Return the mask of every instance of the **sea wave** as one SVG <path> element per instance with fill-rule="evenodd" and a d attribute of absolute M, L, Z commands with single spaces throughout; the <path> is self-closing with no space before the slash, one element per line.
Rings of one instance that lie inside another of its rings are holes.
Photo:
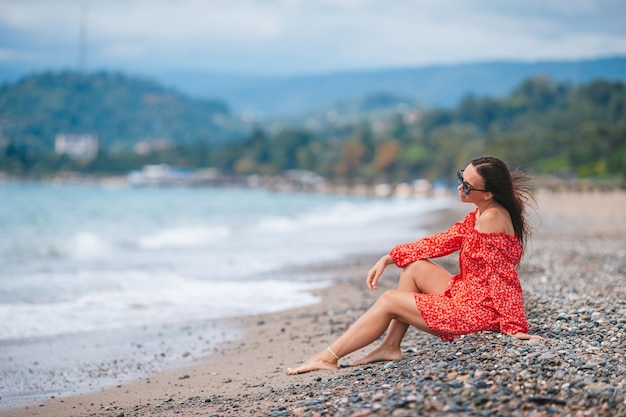
<path fill-rule="evenodd" d="M 70 299 L 34 303 L 26 302 L 0 303 L 0 317 L 11 317 L 11 320 L 0 321 L 0 340 L 20 339 L 116 329 L 136 326 L 183 322 L 266 313 L 314 303 L 318 300 L 309 291 L 331 285 L 329 280 L 291 282 L 286 280 L 204 281 L 169 275 L 156 276 L 135 270 L 118 279 L 121 284 L 116 288 L 89 292 Z"/>
<path fill-rule="evenodd" d="M 142 237 L 138 239 L 138 246 L 143 249 L 148 250 L 173 249 L 184 249 L 206 247 L 218 242 L 232 234 L 231 229 L 227 226 L 209 226 L 199 225 L 197 226 L 189 226 L 170 228 L 148 235 Z"/>

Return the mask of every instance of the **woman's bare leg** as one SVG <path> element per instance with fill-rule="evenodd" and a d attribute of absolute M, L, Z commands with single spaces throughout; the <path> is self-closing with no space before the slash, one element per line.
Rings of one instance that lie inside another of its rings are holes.
<path fill-rule="evenodd" d="M 444 292 L 452 275 L 439 265 L 429 260 L 422 260 L 412 263 L 404 268 L 400 276 L 397 290 L 413 293 L 435 293 L 439 294 Z M 386 336 L 378 347 L 364 357 L 351 363 L 352 366 L 361 365 L 378 361 L 384 361 L 402 359 L 402 354 L 400 346 L 403 338 L 408 328 L 408 324 L 396 320 L 392 320 L 388 327 Z"/>
<path fill-rule="evenodd" d="M 333 353 L 340 357 L 347 355 L 375 341 L 385 332 L 392 320 L 411 325 L 428 332 L 430 331 L 415 305 L 413 293 L 399 290 L 389 290 L 384 293 L 371 308 L 362 315 L 351 327 L 330 346 L 330 350 L 326 349 L 311 358 L 300 367 L 288 369 L 288 373 L 293 375 L 323 369 L 336 369 L 338 360 Z"/>

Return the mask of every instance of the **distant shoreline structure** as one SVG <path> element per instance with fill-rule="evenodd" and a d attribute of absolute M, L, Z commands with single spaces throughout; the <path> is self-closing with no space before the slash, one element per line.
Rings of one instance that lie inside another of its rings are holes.
<path fill-rule="evenodd" d="M 7 175 L 0 172 L 0 185 L 4 183 L 41 183 L 55 185 L 70 185 L 74 184 L 95 185 L 104 187 L 159 188 L 237 188 L 264 189 L 271 192 L 294 193 L 314 193 L 358 196 L 411 198 L 453 196 L 456 184 L 446 182 L 442 180 L 432 181 L 421 179 L 406 182 L 369 184 L 357 181 L 352 184 L 330 182 L 312 171 L 298 170 L 290 170 L 274 176 L 224 174 L 213 168 L 206 168 L 197 170 L 181 169 L 164 164 L 144 166 L 141 170 L 130 171 L 127 175 L 109 176 L 86 175 L 75 172 L 63 172 L 53 176 L 43 177 L 20 177 Z M 574 178 L 560 178 L 551 176 L 535 177 L 533 184 L 535 189 L 554 193 L 565 192 L 603 192 L 626 191 L 623 187 L 609 181 L 605 181 Z"/>

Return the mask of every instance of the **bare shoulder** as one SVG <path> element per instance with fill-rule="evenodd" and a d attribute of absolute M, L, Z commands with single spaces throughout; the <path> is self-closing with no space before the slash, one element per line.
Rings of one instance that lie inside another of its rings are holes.
<path fill-rule="evenodd" d="M 510 217 L 504 208 L 489 208 L 480 214 L 480 217 L 476 229 L 482 233 L 503 233 L 514 234 Z"/>

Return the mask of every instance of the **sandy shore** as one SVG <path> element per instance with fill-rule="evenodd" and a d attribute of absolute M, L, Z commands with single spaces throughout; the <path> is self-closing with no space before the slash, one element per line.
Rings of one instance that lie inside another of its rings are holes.
<path fill-rule="evenodd" d="M 531 330 L 549 339 L 537 346 L 491 334 L 445 343 L 432 336 L 410 330 L 406 337 L 405 359 L 392 363 L 291 376 L 286 375 L 286 368 L 300 363 L 327 345 L 342 332 L 386 289 L 394 286 L 399 270 L 389 267 L 379 291 L 371 293 L 364 286 L 365 273 L 380 254 L 355 258 L 348 264 L 318 266 L 334 273 L 338 279 L 335 286 L 317 292 L 322 301 L 315 305 L 275 314 L 241 318 L 219 325 L 232 325 L 245 331 L 245 338 L 223 344 L 217 353 L 182 368 L 160 373 L 112 388 L 74 397 L 54 398 L 38 404 L 2 411 L 3 416 L 153 416 L 195 415 L 210 416 L 262 415 L 282 416 L 301 415 L 388 415 L 445 414 L 460 410 L 468 416 L 481 409 L 483 415 L 499 415 L 498 409 L 513 416 L 515 408 L 523 415 L 615 415 L 626 413 L 624 384 L 614 380 L 626 372 L 624 353 L 626 332 L 623 301 L 626 294 L 626 193 L 554 194 L 538 193 L 540 223 L 520 269 L 520 276 L 527 296 L 526 303 Z M 460 204 L 432 221 L 432 231 L 442 230 L 473 208 Z M 527 363 L 533 372 L 512 382 L 502 381 L 503 376 L 517 372 L 515 363 Z M 484 341 L 495 347 L 477 358 L 467 344 L 477 345 Z M 456 266 L 454 255 L 440 262 L 453 271 Z M 598 342 L 595 334 L 609 332 L 614 336 Z M 485 370 L 504 369 L 486 380 Z M 341 360 L 346 364 L 362 352 Z M 587 346 L 580 353 L 581 340 Z M 506 391 L 494 391 L 496 385 Z M 422 398 L 425 392 L 435 393 Z"/>

